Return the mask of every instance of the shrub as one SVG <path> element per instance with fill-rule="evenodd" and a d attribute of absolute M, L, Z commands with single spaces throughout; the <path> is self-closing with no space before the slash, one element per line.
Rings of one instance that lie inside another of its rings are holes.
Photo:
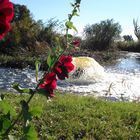
<path fill-rule="evenodd" d="M 119 23 L 114 23 L 113 19 L 110 20 L 108 19 L 104 21 L 102 21 L 99 23 L 98 23 L 91 25 L 87 25 L 84 30 L 85 38 L 84 43 L 83 41 L 83 46 L 81 47 L 90 49 L 95 50 L 104 50 L 108 48 L 115 39 L 118 39 L 121 32 L 121 25 L 120 27 Z"/>

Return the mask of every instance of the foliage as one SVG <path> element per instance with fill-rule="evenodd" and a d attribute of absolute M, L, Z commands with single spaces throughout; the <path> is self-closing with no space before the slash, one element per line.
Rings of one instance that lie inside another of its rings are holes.
<path fill-rule="evenodd" d="M 37 37 L 37 40 L 41 42 L 47 42 L 51 48 L 55 43 L 54 44 L 56 37 L 60 37 L 62 36 L 58 33 L 58 29 L 61 33 L 61 30 L 64 30 L 64 26 L 63 25 L 60 21 L 53 18 L 49 19 L 45 24 L 42 29 L 39 33 Z"/>
<path fill-rule="evenodd" d="M 124 42 L 120 42 L 122 41 L 118 42 L 117 41 L 116 45 L 119 50 L 125 51 L 136 52 L 140 52 L 140 42 L 139 41 L 137 42 L 132 41 Z"/>
<path fill-rule="evenodd" d="M 36 37 L 40 31 L 41 29 L 41 24 L 40 26 L 39 22 L 35 22 L 32 17 L 30 12 L 27 8 L 26 6 L 22 5 L 15 4 L 14 7 L 15 11 L 15 15 L 12 23 L 12 29 L 10 33 L 9 34 L 9 38 L 12 38 L 11 41 L 15 42 L 13 43 L 15 47 L 20 47 L 24 49 L 26 49 L 30 51 L 30 50 L 34 49 L 33 46 L 34 48 L 34 43 L 32 43 L 36 41 Z"/>
<path fill-rule="evenodd" d="M 5 52 L 2 53 L 8 53 L 10 51 L 18 49 L 27 48 L 29 49 L 29 43 L 30 45 L 31 41 L 34 41 L 34 38 L 37 34 L 39 29 L 37 29 L 37 25 L 36 25 L 34 20 L 32 18 L 30 12 L 25 5 L 14 4 L 14 17 L 12 21 L 12 27 L 10 31 L 7 35 L 3 42 L 1 42 L 1 51 L 5 50 L 2 48 L 6 48 Z"/>
<path fill-rule="evenodd" d="M 124 41 L 133 41 L 133 37 L 130 35 L 124 35 L 123 37 Z"/>
<path fill-rule="evenodd" d="M 46 52 L 48 46 L 52 46 L 52 43 L 54 46 L 55 39 L 56 37 L 60 37 L 60 34 L 57 33 L 58 28 L 64 29 L 65 28 L 61 25 L 63 24 L 58 21 L 60 20 L 56 20 L 53 18 L 49 19 L 45 24 L 40 20 L 36 21 L 34 20 L 30 11 L 25 5 L 14 4 L 14 17 L 12 21 L 12 27 L 10 31 L 7 35 L 0 43 L 0 52 L 3 54 L 15 55 L 15 52 L 26 53 L 31 53 L 30 55 L 40 54 Z"/>
<path fill-rule="evenodd" d="M 104 50 L 110 47 L 111 43 L 116 39 L 118 39 L 121 32 L 121 25 L 120 27 L 119 23 L 114 23 L 113 19 L 110 20 L 108 19 L 104 21 L 102 21 L 99 23 L 98 23 L 91 25 L 87 25 L 84 30 L 85 38 L 84 43 L 83 41 L 83 46 L 81 47 L 93 50 Z"/>

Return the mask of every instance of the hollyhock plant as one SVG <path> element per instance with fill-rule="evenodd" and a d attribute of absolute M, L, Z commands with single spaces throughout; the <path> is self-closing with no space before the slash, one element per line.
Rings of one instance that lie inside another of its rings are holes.
<path fill-rule="evenodd" d="M 0 0 L 0 40 L 3 39 L 3 38 L 10 29 L 10 22 L 12 19 L 14 14 L 13 5 L 10 1 L 9 3 L 9 0 Z"/>
<path fill-rule="evenodd" d="M 32 125 L 31 121 L 33 118 L 33 116 L 37 117 L 38 115 L 38 111 L 30 112 L 30 108 L 29 104 L 35 94 L 40 93 L 38 94 L 44 93 L 42 94 L 51 97 L 55 96 L 53 92 L 56 88 L 57 82 L 57 79 L 61 80 L 65 80 L 65 78 L 68 78 L 68 74 L 74 69 L 74 65 L 72 63 L 72 56 L 67 56 L 63 54 L 69 49 L 66 49 L 73 45 L 77 48 L 80 44 L 80 40 L 76 40 L 72 42 L 73 38 L 74 37 L 67 32 L 72 29 L 75 31 L 77 31 L 76 27 L 74 26 L 72 21 L 71 21 L 74 16 L 79 16 L 78 14 L 80 3 L 81 0 L 75 0 L 75 1 L 72 5 L 73 9 L 71 13 L 72 14 L 68 14 L 68 18 L 66 22 L 65 21 L 66 33 L 63 44 L 61 41 L 63 40 L 56 38 L 57 41 L 50 47 L 46 62 L 47 62 L 48 69 L 40 80 L 38 80 L 38 74 L 40 62 L 36 61 L 35 65 L 36 71 L 36 78 L 37 84 L 35 89 L 21 88 L 18 83 L 14 85 L 13 86 L 14 89 L 20 93 L 29 93 L 29 96 L 30 95 L 28 99 L 23 99 L 21 102 L 21 110 L 15 119 L 11 121 L 10 112 L 8 112 L 7 117 L 4 121 L 2 119 L 1 123 L 4 127 L 0 129 L 4 129 L 1 136 L 1 133 L 0 135 L 0 139 L 1 137 L 4 139 L 8 139 L 9 135 L 9 134 L 16 124 L 23 124 L 22 131 L 23 136 L 22 139 L 29 139 L 30 137 L 33 139 L 38 139 L 36 131 L 34 127 L 34 125 Z M 13 14 L 13 7 L 12 3 L 7 0 L 0 0 L 0 38 L 1 40 L 10 29 L 10 21 L 12 20 Z M 18 123 L 19 120 L 25 121 L 22 123 Z M 7 118 L 7 122 L 6 123 L 4 122 Z M 2 124 L 7 124 L 5 125 Z"/>
<path fill-rule="evenodd" d="M 66 76 L 68 79 L 68 73 L 72 71 L 74 69 L 74 65 L 72 63 L 72 57 L 70 56 L 61 55 L 59 59 L 56 63 L 54 68 L 54 72 L 56 73 L 58 78 L 61 80 L 65 80 Z"/>

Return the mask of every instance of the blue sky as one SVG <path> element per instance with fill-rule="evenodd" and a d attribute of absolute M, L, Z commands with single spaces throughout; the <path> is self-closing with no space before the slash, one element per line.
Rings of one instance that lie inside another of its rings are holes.
<path fill-rule="evenodd" d="M 73 21 L 78 29 L 79 30 L 79 34 L 81 34 L 83 27 L 88 24 L 93 24 L 101 21 L 102 20 L 111 19 L 113 18 L 115 23 L 116 22 L 120 22 L 119 23 L 122 27 L 122 35 L 126 34 L 133 35 L 134 39 L 136 37 L 135 36 L 133 32 L 134 28 L 133 27 L 133 19 L 135 19 L 139 18 L 140 10 L 140 0 L 82 0 L 81 3 L 80 13 L 80 17 L 76 17 Z M 34 19 L 37 20 L 42 19 L 43 21 L 44 22 L 51 18 L 55 17 L 55 18 L 60 20 L 61 21 L 67 19 L 67 14 L 71 12 L 71 9 L 70 2 L 73 2 L 73 0 L 11 0 L 12 2 L 26 5 L 30 10 L 33 15 Z M 140 18 L 139 20 L 139 26 L 140 24 Z"/>

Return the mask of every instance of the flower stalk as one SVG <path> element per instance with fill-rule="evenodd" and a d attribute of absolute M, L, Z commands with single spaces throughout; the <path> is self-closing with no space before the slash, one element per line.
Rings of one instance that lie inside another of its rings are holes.
<path fill-rule="evenodd" d="M 65 80 L 65 78 L 68 78 L 68 73 L 72 71 L 74 69 L 74 65 L 70 62 L 72 62 L 72 58 L 71 56 L 67 56 L 63 55 L 69 46 L 70 42 L 69 41 L 69 29 L 74 29 L 76 32 L 77 30 L 76 28 L 71 21 L 74 16 L 78 16 L 77 12 L 79 9 L 79 5 L 80 3 L 76 1 L 73 5 L 72 3 L 73 8 L 72 13 L 68 15 L 68 21 L 65 23 L 66 27 L 66 34 L 65 32 L 66 39 L 65 44 L 66 42 L 64 49 L 61 49 L 64 51 L 60 51 L 57 55 L 57 50 L 54 54 L 50 54 L 50 55 L 47 60 L 47 62 L 49 66 L 48 71 L 44 73 L 43 77 L 39 80 L 37 85 L 35 89 L 33 90 L 31 90 L 30 94 L 31 94 L 27 101 L 26 100 L 26 105 L 28 106 L 30 102 L 33 98 L 35 94 L 35 93 L 40 92 L 40 88 L 41 89 L 45 90 L 47 94 L 44 94 L 50 97 L 53 97 L 53 91 L 56 87 L 57 78 L 61 80 Z M 20 119 L 23 119 L 23 114 L 22 109 L 21 111 L 17 117 L 5 132 L 2 136 L 3 136 L 3 139 L 6 139 L 8 136 L 10 132 Z"/>

